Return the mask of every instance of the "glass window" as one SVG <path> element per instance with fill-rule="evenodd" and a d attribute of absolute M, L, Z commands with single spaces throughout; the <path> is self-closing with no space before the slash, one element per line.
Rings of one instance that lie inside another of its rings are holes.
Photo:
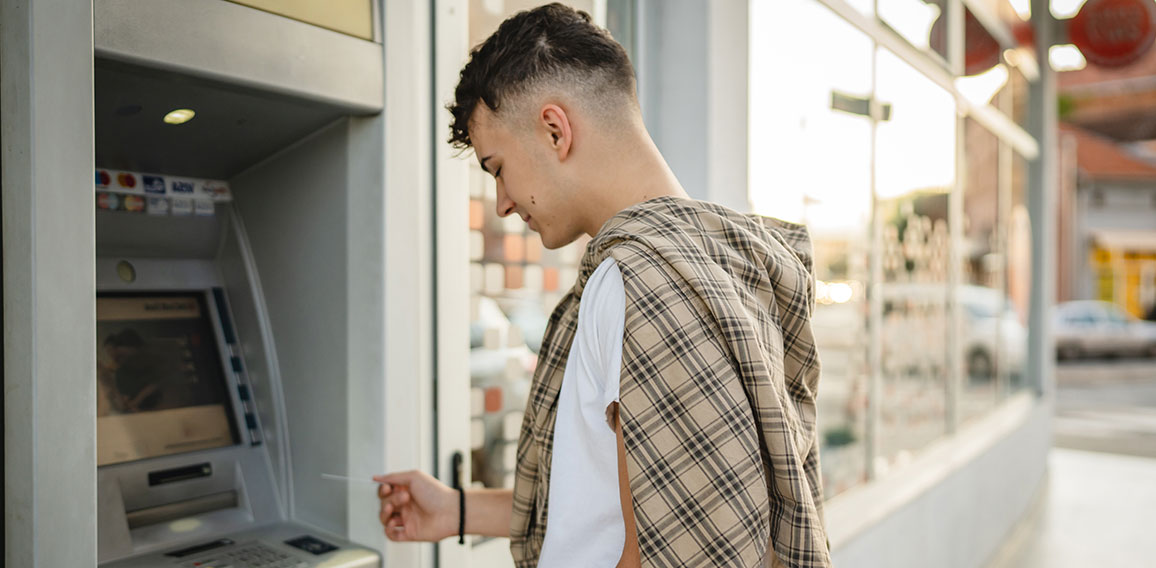
<path fill-rule="evenodd" d="M 964 377 L 960 395 L 960 417 L 965 421 L 989 411 L 998 401 L 997 371 L 1007 356 L 1001 336 L 1009 333 L 1002 328 L 1007 327 L 1004 273 L 1004 252 L 1000 237 L 1000 140 L 974 120 L 967 118 L 964 123 L 963 228 L 961 285 L 956 295 L 961 311 L 956 349 L 963 363 Z"/>
<path fill-rule="evenodd" d="M 1010 336 L 1005 342 L 1011 355 L 1006 368 L 1010 390 L 1018 390 L 1026 387 L 1027 335 L 1032 280 L 1033 276 L 1031 271 L 1032 261 L 1031 224 L 1027 201 L 1029 166 L 1028 160 L 1017 153 L 1007 152 L 1011 157 L 1010 187 L 1008 191 L 1006 221 L 1003 225 L 1008 233 L 1006 237 L 1007 248 L 1006 259 L 1007 297 L 1010 303 L 1006 318 Z"/>
<path fill-rule="evenodd" d="M 948 41 L 947 10 L 947 0 L 878 0 L 877 11 L 879 19 L 902 36 L 915 47 L 934 54 L 946 62 Z"/>
<path fill-rule="evenodd" d="M 553 252 L 544 248 L 538 236 L 517 216 L 501 218 L 496 215 L 496 188 L 493 178 L 480 168 L 476 160 L 470 159 L 470 191 L 469 220 L 471 311 L 470 315 L 471 431 L 472 478 L 475 485 L 497 488 L 512 486 L 523 411 L 547 319 L 560 298 L 576 279 L 578 263 L 588 237 Z M 470 45 L 476 45 L 486 39 L 504 19 L 519 11 L 547 3 L 540 1 L 498 1 L 470 0 Z M 599 17 L 605 15 L 595 11 L 596 1 L 568 1 L 572 7 Z"/>
<path fill-rule="evenodd" d="M 867 342 L 867 305 L 865 297 L 871 204 L 870 180 L 871 126 L 866 110 L 871 92 L 872 40 L 814 0 L 785 0 L 773 2 L 755 2 L 751 4 L 750 101 L 750 200 L 757 213 L 808 224 L 814 241 L 817 302 L 812 325 L 823 363 L 818 415 L 824 485 L 828 497 L 866 480 Z M 777 30 L 774 34 L 753 32 L 768 26 Z M 812 46 L 802 57 L 798 45 Z M 790 26 L 775 25 L 782 21 L 792 21 Z"/>
<path fill-rule="evenodd" d="M 891 107 L 889 119 L 878 123 L 876 139 L 876 206 L 881 228 L 879 239 L 882 270 L 878 291 L 882 302 L 880 374 L 882 382 L 875 469 L 878 473 L 907 460 L 915 452 L 946 432 L 946 388 L 948 376 L 948 263 L 950 243 L 947 213 L 955 176 L 956 109 L 953 96 L 887 50 L 877 50 L 877 99 Z"/>

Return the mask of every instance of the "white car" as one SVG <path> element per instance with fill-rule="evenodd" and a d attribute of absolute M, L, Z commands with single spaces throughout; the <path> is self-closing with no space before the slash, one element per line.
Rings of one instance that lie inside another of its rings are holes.
<path fill-rule="evenodd" d="M 1094 356 L 1141 356 L 1156 357 L 1156 323 L 1139 320 L 1112 303 L 1099 301 L 1077 301 L 1060 304 L 1056 307 L 1053 323 L 1054 337 L 1058 358 L 1071 359 Z"/>
<path fill-rule="evenodd" d="M 997 362 L 1000 368 L 1013 375 L 1023 373 L 1027 341 L 1027 329 L 1021 322 L 1010 301 L 999 289 L 965 284 L 959 288 L 958 300 L 962 308 L 965 322 L 963 331 L 965 368 L 968 377 L 974 380 L 992 379 L 995 375 Z"/>

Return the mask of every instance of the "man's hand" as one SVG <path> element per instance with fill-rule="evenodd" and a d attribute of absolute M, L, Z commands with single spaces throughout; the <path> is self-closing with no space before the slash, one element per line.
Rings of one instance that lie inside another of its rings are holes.
<path fill-rule="evenodd" d="M 379 517 L 388 539 L 397 542 L 417 541 L 434 542 L 457 534 L 459 508 L 457 492 L 431 476 L 419 471 L 410 471 L 373 477 L 379 483 L 378 494 L 381 504 Z"/>

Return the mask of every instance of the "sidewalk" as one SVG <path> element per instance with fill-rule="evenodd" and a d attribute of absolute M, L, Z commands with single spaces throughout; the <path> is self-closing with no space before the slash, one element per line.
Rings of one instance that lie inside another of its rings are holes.
<path fill-rule="evenodd" d="M 1156 564 L 1156 538 L 1153 533 L 1156 523 L 1156 459 L 1056 448 L 1051 451 L 1048 477 L 1038 503 L 1008 540 L 988 568 L 1066 568 L 1151 566 Z"/>

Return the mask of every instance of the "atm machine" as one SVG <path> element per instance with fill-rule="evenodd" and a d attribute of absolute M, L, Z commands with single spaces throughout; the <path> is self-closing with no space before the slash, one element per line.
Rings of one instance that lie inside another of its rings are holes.
<path fill-rule="evenodd" d="M 97 5 L 94 115 L 96 123 L 96 260 L 98 565 L 104 568 L 169 567 L 380 567 L 383 542 L 371 474 L 384 471 L 384 426 L 365 399 L 381 396 L 380 352 L 356 347 L 364 335 L 372 346 L 383 317 L 370 302 L 358 305 L 357 298 L 378 294 L 384 283 L 379 259 L 360 264 L 384 220 L 369 203 L 381 201 L 381 148 L 372 104 L 351 104 L 328 92 L 310 97 L 308 83 L 324 84 L 325 53 L 345 67 L 366 63 L 356 82 L 377 77 L 376 96 L 381 99 L 381 46 L 234 4 L 210 1 L 178 13 L 148 13 L 180 5 L 170 2 L 107 2 Z M 244 66 L 227 58 L 199 60 L 187 50 L 155 51 L 170 44 L 202 45 L 217 50 L 231 36 L 258 45 L 264 32 L 279 43 L 277 49 L 235 51 L 237 59 L 257 70 L 286 66 L 287 83 L 269 88 L 238 73 Z M 359 483 L 336 481 L 323 474 L 358 477 Z M 163 35 L 154 46 L 144 29 Z"/>
<path fill-rule="evenodd" d="M 287 483 L 284 454 L 278 462 L 266 443 L 286 436 L 275 400 L 279 394 L 267 367 L 273 356 L 261 294 L 251 275 L 255 268 L 226 183 L 101 169 L 97 173 L 98 224 L 97 255 L 97 396 L 98 533 L 101 565 L 113 568 L 170 566 L 193 567 L 378 567 L 378 553 L 313 527 L 287 521 L 287 505 L 277 489 Z M 264 367 L 262 384 L 254 384 L 247 371 L 252 366 Z M 102 190 L 143 188 L 155 185 L 149 195 Z M 269 412 L 258 412 L 257 399 L 271 402 Z M 325 479 L 306 480 L 321 485 Z"/>

